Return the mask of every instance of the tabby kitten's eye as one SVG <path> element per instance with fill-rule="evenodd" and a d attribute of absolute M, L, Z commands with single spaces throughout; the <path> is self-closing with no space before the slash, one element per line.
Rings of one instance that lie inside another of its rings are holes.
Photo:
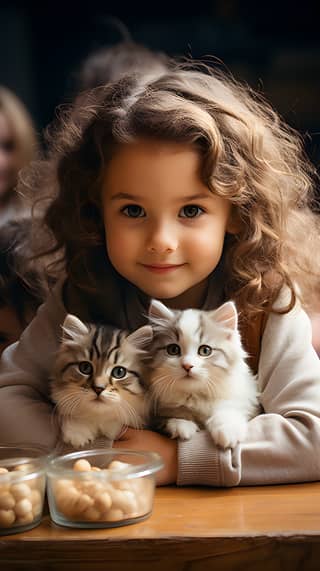
<path fill-rule="evenodd" d="M 210 356 L 212 353 L 212 348 L 210 346 L 206 345 L 201 345 L 198 350 L 198 354 L 201 356 Z"/>
<path fill-rule="evenodd" d="M 88 361 L 83 361 L 79 363 L 78 367 L 80 372 L 83 374 L 88 376 L 92 374 L 93 372 L 93 368 L 92 364 Z"/>
<path fill-rule="evenodd" d="M 112 369 L 111 374 L 114 378 L 118 379 L 122 379 L 126 376 L 127 372 L 126 368 L 121 366 L 117 366 Z"/>
<path fill-rule="evenodd" d="M 168 355 L 172 356 L 176 356 L 181 354 L 181 350 L 179 345 L 174 343 L 167 345 L 166 350 Z"/>

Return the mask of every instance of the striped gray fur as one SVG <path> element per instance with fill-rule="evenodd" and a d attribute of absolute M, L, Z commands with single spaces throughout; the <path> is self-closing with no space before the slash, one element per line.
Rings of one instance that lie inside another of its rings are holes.
<path fill-rule="evenodd" d="M 51 384 L 51 396 L 56 405 L 57 414 L 60 421 L 64 441 L 78 447 L 93 440 L 100 433 L 112 439 L 121 429 L 124 424 L 139 428 L 145 425 L 148 414 L 143 377 L 145 366 L 146 346 L 152 334 L 150 326 L 145 326 L 132 333 L 116 329 L 106 325 L 84 323 L 74 316 L 68 315 L 64 323 L 61 344 L 56 359 Z"/>

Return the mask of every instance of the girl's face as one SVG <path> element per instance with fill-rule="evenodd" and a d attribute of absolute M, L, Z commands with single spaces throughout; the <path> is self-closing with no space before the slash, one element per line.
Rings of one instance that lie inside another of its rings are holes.
<path fill-rule="evenodd" d="M 192 147 L 183 144 L 145 140 L 121 146 L 109 163 L 106 171 L 103 192 L 103 211 L 107 250 L 111 263 L 121 275 L 151 297 L 159 299 L 175 308 L 200 307 L 206 291 L 208 275 L 215 269 L 221 257 L 226 230 L 232 232 L 231 205 L 229 201 L 213 194 L 200 179 L 200 156 Z"/>
<path fill-rule="evenodd" d="M 4 114 L 0 111 L 0 200 L 6 193 L 9 190 L 15 185 L 17 172 L 17 154 L 14 135 L 10 123 Z"/>

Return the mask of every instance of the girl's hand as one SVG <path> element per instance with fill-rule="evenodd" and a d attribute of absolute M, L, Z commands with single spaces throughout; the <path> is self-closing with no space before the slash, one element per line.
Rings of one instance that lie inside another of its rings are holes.
<path fill-rule="evenodd" d="M 157 485 L 175 484 L 177 477 L 177 444 L 176 440 L 171 439 L 156 432 L 148 430 L 138 430 L 131 428 L 127 428 L 127 430 L 119 436 L 119 439 L 114 441 L 113 447 L 119 448 L 157 452 L 162 458 L 164 462 L 164 468 L 156 473 L 156 481 Z"/>

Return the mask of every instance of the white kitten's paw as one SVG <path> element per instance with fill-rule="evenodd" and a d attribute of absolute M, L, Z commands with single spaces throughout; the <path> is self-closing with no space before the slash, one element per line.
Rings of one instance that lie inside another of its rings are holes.
<path fill-rule="evenodd" d="M 94 438 L 92 431 L 81 427 L 70 426 L 63 426 L 62 431 L 63 439 L 65 443 L 70 444 L 75 448 L 80 448 L 91 442 Z"/>
<path fill-rule="evenodd" d="M 228 448 L 233 448 L 240 442 L 244 440 L 247 432 L 247 423 L 244 419 L 232 418 L 232 414 L 223 419 L 219 414 L 219 417 L 212 416 L 207 422 L 206 426 L 211 436 L 216 444 L 225 449 Z"/>
<path fill-rule="evenodd" d="M 178 419 L 172 418 L 167 421 L 166 426 L 166 431 L 170 434 L 171 438 L 179 438 L 182 440 L 189 440 L 192 436 L 196 432 L 200 430 L 197 424 L 192 421 L 183 419 Z"/>

